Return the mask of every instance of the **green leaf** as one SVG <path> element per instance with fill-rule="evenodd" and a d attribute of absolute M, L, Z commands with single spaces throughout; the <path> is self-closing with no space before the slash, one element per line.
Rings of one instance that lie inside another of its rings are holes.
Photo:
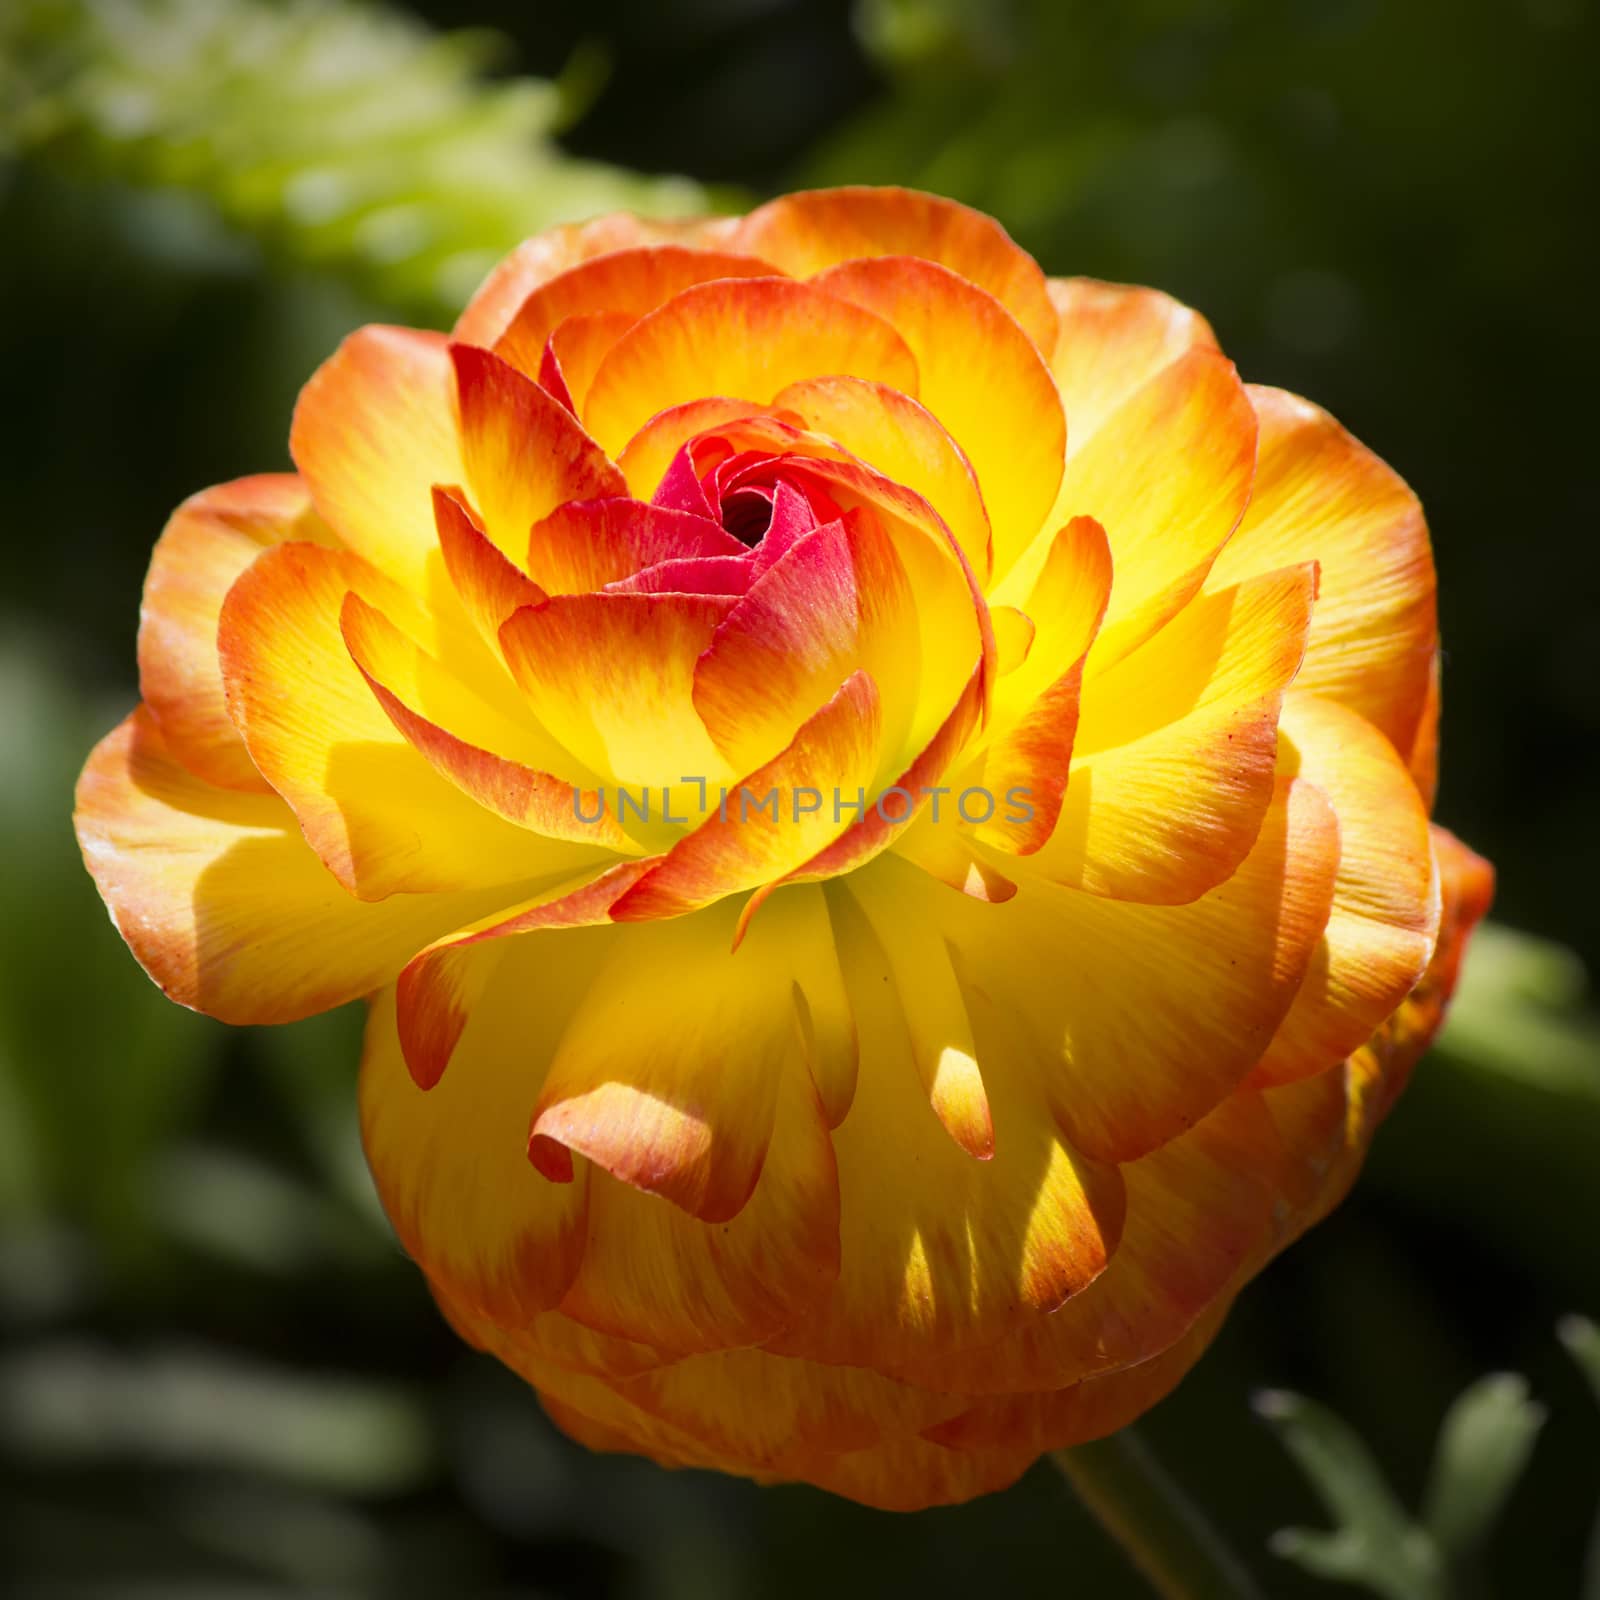
<path fill-rule="evenodd" d="M 484 68 L 502 47 L 483 33 L 438 35 L 414 20 L 344 0 L 123 0 L 13 0 L 0 27 L 0 130 L 23 154 L 104 179 L 204 193 L 228 221 L 292 260 L 348 275 L 389 303 L 446 321 L 498 259 L 523 238 L 559 223 L 615 209 L 677 214 L 705 208 L 704 191 L 683 179 L 642 177 L 561 153 L 552 138 L 592 91 L 604 62 L 581 56 L 564 86 L 527 78 L 489 80 Z"/>
<path fill-rule="evenodd" d="M 1572 1315 L 1562 1319 L 1558 1326 L 1558 1335 L 1593 1387 L 1596 1399 L 1600 1401 L 1600 1325 L 1583 1316 Z M 1597 1517 L 1589 1542 L 1581 1600 L 1600 1600 L 1600 1516 Z"/>
<path fill-rule="evenodd" d="M 1309 1480 L 1338 1526 L 1331 1533 L 1289 1528 L 1273 1536 L 1271 1549 L 1313 1575 L 1363 1586 L 1388 1600 L 1442 1600 L 1448 1594 L 1442 1560 L 1428 1535 L 1411 1522 L 1358 1434 L 1327 1408 L 1287 1391 L 1268 1391 L 1255 1397 L 1255 1409 L 1270 1424 Z"/>
<path fill-rule="evenodd" d="M 1471 1385 L 1453 1404 L 1442 1425 L 1424 1503 L 1423 1522 L 1446 1561 L 1458 1567 L 1478 1550 L 1521 1476 L 1546 1417 L 1545 1408 L 1529 1400 L 1527 1382 L 1516 1374 L 1492 1374 Z"/>

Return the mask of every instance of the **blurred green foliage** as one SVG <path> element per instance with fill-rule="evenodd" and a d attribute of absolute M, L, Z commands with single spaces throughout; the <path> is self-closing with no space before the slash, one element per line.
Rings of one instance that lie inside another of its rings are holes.
<path fill-rule="evenodd" d="M 687 180 L 648 179 L 564 154 L 551 142 L 592 88 L 593 53 L 579 57 L 566 81 L 486 78 L 485 72 L 504 51 L 504 41 L 489 32 L 433 33 L 400 14 L 345 0 L 15 0 L 0 27 L 5 54 L 6 133 L 20 153 L 139 183 L 200 191 L 231 222 L 301 263 L 349 275 L 396 309 L 438 314 L 456 309 L 512 242 L 540 229 L 608 209 L 678 214 L 704 209 L 704 190 Z"/>
<path fill-rule="evenodd" d="M 1215 1352 L 1149 1426 L 1162 1457 L 1201 1493 L 1274 1596 L 1327 1592 L 1263 1550 L 1267 1531 L 1315 1514 L 1268 1433 L 1245 1426 L 1246 1395 L 1263 1381 L 1320 1396 L 1368 1442 L 1397 1505 L 1420 1503 L 1438 1417 L 1483 1369 L 1518 1368 L 1551 1417 L 1475 1573 L 1494 1594 L 1571 1594 L 1600 1486 L 1595 1417 L 1547 1330 L 1570 1305 L 1600 1306 L 1595 1150 L 1600 1149 L 1600 1040 L 1581 960 L 1599 952 L 1600 679 L 1591 614 L 1600 579 L 1586 466 L 1597 337 L 1579 206 L 1597 191 L 1600 144 L 1589 95 L 1597 14 L 1585 0 L 1268 3 L 1264 0 L 1146 0 L 1116 9 L 1047 0 L 679 0 L 419 1 L 444 34 L 378 6 L 262 0 L 15 0 L 0 21 L 0 301 L 8 574 L 0 599 L 0 818 L 6 897 L 0 937 L 0 1545 L 24 1595 L 689 1596 L 1058 1590 L 1064 1561 L 1080 1595 L 1136 1594 L 1121 1564 L 1047 1475 L 981 1505 L 894 1521 L 829 1500 L 585 1456 L 551 1433 L 526 1390 L 447 1333 L 376 1212 L 355 1136 L 352 1087 L 360 1018 L 349 1011 L 284 1030 L 229 1031 L 168 1005 L 127 958 L 78 862 L 66 818 L 77 764 L 131 700 L 135 598 L 149 547 L 169 508 L 199 484 L 280 465 L 295 388 L 346 328 L 375 316 L 445 323 L 484 261 L 552 220 L 622 205 L 679 211 L 701 192 L 662 168 L 754 191 L 819 177 L 920 182 L 993 209 L 1050 268 L 1158 283 L 1203 307 L 1246 374 L 1323 400 L 1419 487 L 1437 535 L 1447 644 L 1444 818 L 1501 865 L 1500 914 L 1548 939 L 1484 930 L 1442 1045 L 1419 1072 L 1353 1199 L 1244 1297 Z M 1514 1440 L 1531 1404 L 1499 1388 L 1459 1423 Z M 532 79 L 497 76 L 481 34 L 453 31 L 489 21 L 517 39 Z M 1462 1488 L 1492 1506 L 1496 1481 Z"/>

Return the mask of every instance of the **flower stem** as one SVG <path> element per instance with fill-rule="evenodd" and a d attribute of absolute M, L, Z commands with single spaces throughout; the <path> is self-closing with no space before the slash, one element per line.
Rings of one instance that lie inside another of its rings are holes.
<path fill-rule="evenodd" d="M 1259 1589 L 1219 1536 L 1129 1428 L 1108 1438 L 1053 1452 L 1052 1459 L 1089 1509 L 1164 1600 L 1261 1600 Z"/>

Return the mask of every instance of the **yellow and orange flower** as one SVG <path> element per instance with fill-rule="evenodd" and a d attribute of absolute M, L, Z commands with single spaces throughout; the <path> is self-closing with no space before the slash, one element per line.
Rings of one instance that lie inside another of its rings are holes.
<path fill-rule="evenodd" d="M 1486 865 L 1429 822 L 1438 712 L 1434 568 L 1420 508 L 1398 477 L 1311 404 L 1241 382 L 1200 317 L 1152 291 L 1046 277 L 994 222 L 952 203 L 898 190 L 844 190 L 783 197 L 745 217 L 667 226 L 616 216 L 531 239 L 493 273 L 450 337 L 381 326 L 356 332 L 304 388 L 290 435 L 297 471 L 206 490 L 178 510 L 153 554 L 138 648 L 144 702 L 89 758 L 76 815 L 87 864 L 136 956 L 172 998 L 234 1023 L 280 1022 L 370 996 L 360 1096 L 365 1147 L 388 1214 L 456 1328 L 529 1379 L 558 1423 L 586 1443 L 909 1507 L 962 1499 L 1011 1481 L 1042 1451 L 1111 1432 L 1165 1394 L 1198 1356 L 1246 1278 L 1340 1196 L 1438 1017 L 1492 882 Z"/>

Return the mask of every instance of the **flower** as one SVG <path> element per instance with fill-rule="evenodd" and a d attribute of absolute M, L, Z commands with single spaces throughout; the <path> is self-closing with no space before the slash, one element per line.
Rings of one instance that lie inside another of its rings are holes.
<path fill-rule="evenodd" d="M 1166 1393 L 1200 1354 L 1245 1280 L 1340 1196 L 1438 1018 L 1492 883 L 1487 865 L 1429 822 L 1438 721 L 1435 579 L 1421 510 L 1399 478 L 1313 405 L 1239 380 L 1202 318 L 1152 291 L 1045 276 L 993 221 L 950 202 L 899 190 L 848 189 L 784 197 L 743 217 L 664 226 L 619 215 L 530 239 L 492 273 L 451 336 L 372 326 L 352 335 L 302 391 L 290 438 L 298 475 L 241 479 L 187 501 L 155 547 L 138 638 L 143 704 L 89 757 L 76 818 L 87 863 L 135 955 L 172 998 L 234 1023 L 284 1021 L 371 996 L 360 1095 L 364 1147 L 389 1217 L 455 1327 L 531 1381 L 555 1421 L 585 1443 L 913 1508 L 1010 1482 L 1042 1451 L 1113 1431 Z"/>

